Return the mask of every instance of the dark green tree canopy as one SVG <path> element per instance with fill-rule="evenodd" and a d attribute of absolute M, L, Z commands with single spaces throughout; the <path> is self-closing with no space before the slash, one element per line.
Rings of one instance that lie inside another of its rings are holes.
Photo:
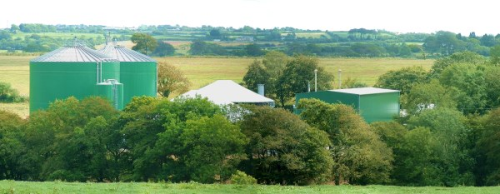
<path fill-rule="evenodd" d="M 170 44 L 166 42 L 162 41 L 158 41 L 157 45 L 158 45 L 154 51 L 153 50 L 153 55 L 161 57 L 168 56 L 173 56 L 175 52 L 176 49 Z"/>
<path fill-rule="evenodd" d="M 260 61 L 256 60 L 248 67 L 248 70 L 243 79 L 244 83 L 247 88 L 256 92 L 257 92 L 257 84 L 266 84 L 264 85 L 268 87 L 273 84 L 270 80 L 270 76 L 267 71 L 263 68 Z M 269 90 L 266 91 L 269 93 Z"/>
<path fill-rule="evenodd" d="M 277 97 L 282 105 L 283 106 L 290 100 L 294 97 L 296 93 L 307 92 L 309 84 L 313 88 L 315 88 L 315 70 L 317 70 L 317 88 L 319 91 L 323 90 L 327 90 L 332 88 L 333 75 L 325 71 L 324 68 L 318 65 L 318 59 L 313 57 L 305 56 L 300 55 L 289 61 L 285 67 L 282 75 L 278 78 L 276 91 Z"/>
<path fill-rule="evenodd" d="M 334 161 L 333 172 L 334 181 L 337 185 L 342 181 L 357 184 L 365 184 L 384 183 L 389 181 L 389 177 L 392 167 L 393 156 L 391 151 L 384 142 L 382 142 L 378 136 L 352 107 L 341 104 L 328 104 L 316 99 L 301 99 L 298 108 L 302 110 L 301 117 L 309 124 L 327 133 L 330 140 L 329 152 Z"/>
<path fill-rule="evenodd" d="M 414 66 L 412 67 L 403 68 L 399 70 L 392 70 L 384 74 L 379 77 L 377 82 L 375 85 L 376 87 L 400 90 L 401 94 L 406 94 L 409 92 L 413 85 L 420 83 L 427 83 L 428 72 L 420 66 Z"/>
<path fill-rule="evenodd" d="M 142 53 L 147 55 L 152 53 L 156 48 L 158 45 L 158 44 L 157 40 L 150 35 L 149 34 L 141 33 L 134 33 L 131 38 L 131 41 L 136 44 L 131 48 L 134 50 Z"/>
<path fill-rule="evenodd" d="M 295 115 L 283 109 L 274 109 L 267 107 L 250 107 L 250 113 L 245 115 L 243 120 L 240 125 L 242 131 L 250 140 L 246 150 L 248 161 L 244 161 L 241 165 L 248 174 L 254 176 L 260 183 L 271 184 L 297 184 L 320 183 L 328 180 L 333 162 L 326 148 L 329 143 L 326 133 L 317 129 L 311 127 Z"/>

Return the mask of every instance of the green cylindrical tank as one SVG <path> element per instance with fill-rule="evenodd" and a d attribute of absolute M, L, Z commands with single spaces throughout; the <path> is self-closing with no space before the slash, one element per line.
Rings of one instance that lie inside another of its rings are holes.
<path fill-rule="evenodd" d="M 71 96 L 81 99 L 98 94 L 96 84 L 103 82 L 106 79 L 113 79 L 120 80 L 120 65 L 118 61 L 84 46 L 73 46 L 71 47 L 64 47 L 41 56 L 30 61 L 30 112 L 48 108 L 49 104 L 57 99 L 65 99 Z"/>
<path fill-rule="evenodd" d="M 146 96 L 156 97 L 157 93 L 157 62 L 150 57 L 124 47 L 111 44 L 108 44 L 102 49 L 98 51 L 116 59 L 120 62 L 120 83 L 122 83 L 124 87 L 124 105 L 127 105 L 133 97 Z"/>
<path fill-rule="evenodd" d="M 110 79 L 103 82 L 97 84 L 97 95 L 100 96 L 104 97 L 110 100 L 112 104 L 116 109 L 121 110 L 123 109 L 123 84 L 120 83 L 113 79 Z"/>

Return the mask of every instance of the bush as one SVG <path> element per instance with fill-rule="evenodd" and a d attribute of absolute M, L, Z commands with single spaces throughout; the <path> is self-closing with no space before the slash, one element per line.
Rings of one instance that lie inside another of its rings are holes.
<path fill-rule="evenodd" d="M 23 102 L 25 99 L 19 95 L 17 90 L 11 88 L 10 83 L 0 82 L 0 102 Z"/>
<path fill-rule="evenodd" d="M 250 185 L 257 184 L 257 180 L 253 177 L 241 171 L 237 170 L 235 174 L 232 175 L 230 179 L 232 184 L 245 185 Z"/>

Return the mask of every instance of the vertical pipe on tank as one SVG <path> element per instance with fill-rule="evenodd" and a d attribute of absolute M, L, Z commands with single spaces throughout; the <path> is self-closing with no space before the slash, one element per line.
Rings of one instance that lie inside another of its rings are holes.
<path fill-rule="evenodd" d="M 100 60 L 98 63 L 97 61 L 96 70 L 96 81 L 97 83 L 101 83 L 103 81 L 102 78 L 102 63 Z"/>
<path fill-rule="evenodd" d="M 102 68 L 103 70 L 103 66 L 102 61 L 99 61 L 100 65 L 100 78 L 101 80 L 99 81 L 103 81 L 102 78 L 103 80 L 102 72 L 103 72 Z"/>
<path fill-rule="evenodd" d="M 99 80 L 99 62 L 97 62 L 96 65 L 96 83 L 100 83 Z"/>
<path fill-rule="evenodd" d="M 158 75 L 159 71 L 158 73 L 159 68 L 159 64 L 157 62 L 155 63 L 156 69 L 156 73 L 155 88 L 155 97 L 159 96 L 158 95 L 158 87 L 157 89 L 158 85 L 158 80 L 159 82 L 158 77 Z"/>
<path fill-rule="evenodd" d="M 111 80 L 111 81 L 113 88 L 113 96 L 114 106 L 117 110 L 118 108 L 118 96 L 117 85 L 115 80 Z"/>

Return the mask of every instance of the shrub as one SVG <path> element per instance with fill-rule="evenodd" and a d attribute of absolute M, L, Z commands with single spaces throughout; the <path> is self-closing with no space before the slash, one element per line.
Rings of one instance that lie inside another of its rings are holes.
<path fill-rule="evenodd" d="M 257 180 L 253 177 L 241 171 L 237 170 L 231 177 L 230 179 L 232 184 L 245 185 L 250 185 L 257 184 Z"/>
<path fill-rule="evenodd" d="M 17 90 L 11 88 L 10 83 L 0 82 L 0 102 L 23 102 L 25 99 L 19 95 Z"/>

